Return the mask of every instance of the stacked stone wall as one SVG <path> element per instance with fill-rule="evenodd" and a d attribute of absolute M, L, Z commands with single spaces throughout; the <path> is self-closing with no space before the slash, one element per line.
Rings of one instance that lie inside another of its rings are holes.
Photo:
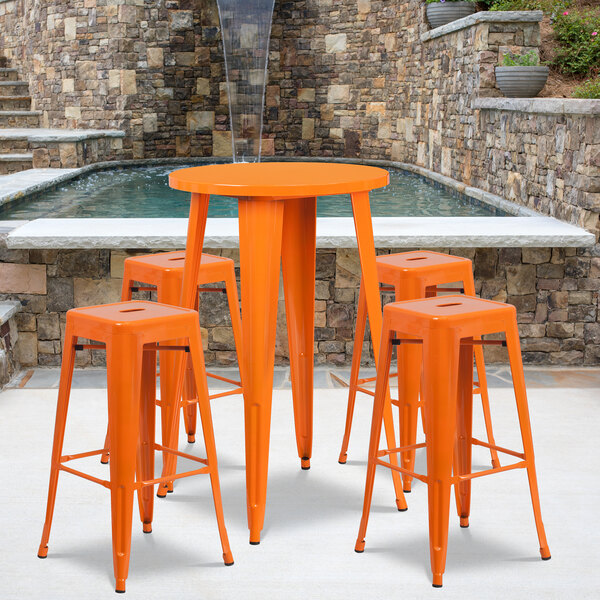
<path fill-rule="evenodd" d="M 600 108 L 574 114 L 568 106 L 562 111 L 488 109 L 475 108 L 476 99 L 501 96 L 495 85 L 494 68 L 504 52 L 537 50 L 540 41 L 539 26 L 533 13 L 482 13 L 488 20 L 470 18 L 470 25 L 454 31 L 451 24 L 431 34 L 425 18 L 425 4 L 420 0 L 299 0 L 275 2 L 265 114 L 263 153 L 294 156 L 339 156 L 397 160 L 425 167 L 597 232 L 600 207 Z M 120 158 L 231 155 L 225 77 L 216 0 L 11 0 L 0 2 L 0 50 L 29 82 L 35 108 L 42 111 L 44 126 L 125 130 L 127 135 Z"/>
<path fill-rule="evenodd" d="M 481 248 L 477 249 L 441 249 L 473 260 L 477 291 L 482 297 L 513 303 L 517 308 L 524 360 L 534 364 L 588 365 L 600 363 L 600 326 L 597 321 L 600 284 L 600 258 L 584 250 L 551 248 Z M 66 310 L 75 307 L 119 301 L 124 259 L 135 252 L 120 250 L 13 250 L 2 249 L 0 271 L 6 292 L 0 295 L 1 300 L 20 300 L 23 309 L 14 317 L 18 328 L 17 357 L 22 366 L 56 366 L 60 364 Z M 358 297 L 359 267 L 357 249 L 318 249 L 317 254 L 315 340 L 317 364 L 349 365 L 351 359 L 354 335 L 353 331 Z M 207 363 L 227 366 L 237 362 L 226 300 L 223 294 L 201 294 L 201 321 Z M 280 298 L 276 353 L 278 364 L 287 362 L 287 341 L 283 299 Z M 89 351 L 78 353 L 78 365 L 103 365 L 103 352 Z M 488 355 L 488 360 L 505 361 L 504 351 L 493 347 Z M 369 342 L 363 343 L 363 364 L 373 364 Z M 234 258 L 239 277 L 237 250 L 207 250 Z M 151 298 L 150 292 L 144 292 L 139 298 Z"/>

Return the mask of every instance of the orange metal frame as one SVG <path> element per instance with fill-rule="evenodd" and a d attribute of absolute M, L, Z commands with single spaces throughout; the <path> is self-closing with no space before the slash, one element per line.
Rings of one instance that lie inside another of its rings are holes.
<path fill-rule="evenodd" d="M 309 469 L 312 450 L 312 409 L 316 243 L 316 196 L 350 193 L 369 318 L 372 329 L 377 361 L 382 318 L 375 261 L 375 252 L 368 191 L 388 184 L 388 171 L 374 167 L 335 163 L 303 163 L 264 163 L 213 165 L 174 171 L 169 178 L 171 187 L 191 193 L 184 279 L 180 306 L 193 307 L 196 280 L 203 243 L 210 193 L 237 198 L 239 219 L 244 396 L 245 406 L 247 507 L 251 544 L 259 544 L 265 516 L 279 273 L 282 268 L 286 309 L 297 447 L 302 468 Z M 388 401 L 386 409 L 386 431 L 390 448 L 395 446 L 391 406 Z M 406 509 L 400 476 L 393 474 L 398 509 Z M 179 374 L 183 378 L 183 366 L 179 365 Z"/>
<path fill-rule="evenodd" d="M 111 494 L 113 566 L 117 592 L 124 592 L 129 565 L 134 494 L 137 490 L 140 517 L 144 533 L 152 532 L 154 484 L 201 473 L 210 474 L 214 505 L 225 564 L 234 564 L 224 521 L 210 406 L 204 373 L 204 363 L 197 312 L 150 302 L 135 301 L 100 306 L 72 309 L 67 314 L 64 348 L 59 388 L 46 515 L 38 556 L 46 559 L 60 471 L 71 473 L 108 488 Z M 79 338 L 99 340 L 106 349 L 107 363 L 108 428 L 111 453 L 110 479 L 106 481 L 65 465 L 70 461 L 103 453 L 104 449 L 66 455 L 62 453 L 76 349 Z M 193 363 L 207 459 L 199 458 L 178 452 L 173 445 L 166 446 L 155 443 L 156 351 L 171 335 L 180 338 L 189 351 Z M 173 456 L 184 456 L 205 465 L 200 469 L 154 478 L 154 457 L 156 449 Z"/>
<path fill-rule="evenodd" d="M 385 466 L 397 472 L 415 477 L 428 485 L 430 556 L 434 587 L 441 587 L 446 560 L 449 519 L 450 488 L 454 484 L 458 516 L 462 527 L 469 527 L 471 479 L 517 468 L 526 468 L 542 560 L 551 557 L 541 516 L 533 449 L 515 308 L 511 305 L 465 296 L 445 296 L 389 304 L 385 307 L 372 422 L 363 512 L 355 548 L 358 553 L 364 551 L 376 466 Z M 524 452 L 518 452 L 478 440 L 472 436 L 473 373 L 474 348 L 484 343 L 473 338 L 492 333 L 505 333 Z M 426 443 L 395 447 L 380 452 L 379 443 L 393 345 L 422 343 Z M 471 448 L 474 443 L 520 458 L 519 462 L 474 473 L 471 469 Z M 411 453 L 424 446 L 427 452 L 427 476 L 380 459 L 386 455 L 390 457 Z"/>

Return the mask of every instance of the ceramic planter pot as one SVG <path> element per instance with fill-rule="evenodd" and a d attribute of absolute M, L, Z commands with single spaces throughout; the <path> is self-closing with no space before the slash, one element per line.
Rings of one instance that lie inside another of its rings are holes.
<path fill-rule="evenodd" d="M 476 12 L 475 4 L 471 2 L 460 2 L 446 1 L 427 4 L 426 9 L 427 18 L 432 28 L 436 28 L 456 20 L 467 16 Z"/>
<path fill-rule="evenodd" d="M 495 71 L 497 86 L 506 97 L 530 98 L 536 96 L 543 88 L 547 80 L 549 72 L 549 67 L 545 66 L 510 66 L 506 67 L 498 66 Z"/>

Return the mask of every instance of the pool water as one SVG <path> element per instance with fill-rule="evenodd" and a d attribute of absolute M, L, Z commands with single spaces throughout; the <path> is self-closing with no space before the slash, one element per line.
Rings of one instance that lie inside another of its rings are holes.
<path fill-rule="evenodd" d="M 189 194 L 168 188 L 168 174 L 176 169 L 194 165 L 162 165 L 121 168 L 92 172 L 48 190 L 0 206 L 0 220 L 50 218 L 186 218 L 189 213 Z M 391 182 L 387 187 L 371 192 L 371 205 L 373 217 L 428 216 L 507 216 L 504 211 L 447 189 L 410 173 L 389 168 Z M 352 217 L 351 203 L 348 196 L 329 196 L 318 199 L 317 207 L 318 217 Z M 235 199 L 211 195 L 208 217 L 237 217 L 237 203 Z"/>

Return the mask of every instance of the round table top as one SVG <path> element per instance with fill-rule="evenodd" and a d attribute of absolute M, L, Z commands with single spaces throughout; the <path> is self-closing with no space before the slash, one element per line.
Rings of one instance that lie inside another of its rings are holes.
<path fill-rule="evenodd" d="M 389 175 L 386 170 L 376 167 L 352 164 L 325 162 L 267 162 L 263 163 L 236 163 L 209 165 L 176 170 L 169 175 L 169 185 L 173 188 L 184 191 L 202 194 L 212 194 L 235 197 L 310 197 L 368 191 L 385 186 L 389 183 Z"/>

